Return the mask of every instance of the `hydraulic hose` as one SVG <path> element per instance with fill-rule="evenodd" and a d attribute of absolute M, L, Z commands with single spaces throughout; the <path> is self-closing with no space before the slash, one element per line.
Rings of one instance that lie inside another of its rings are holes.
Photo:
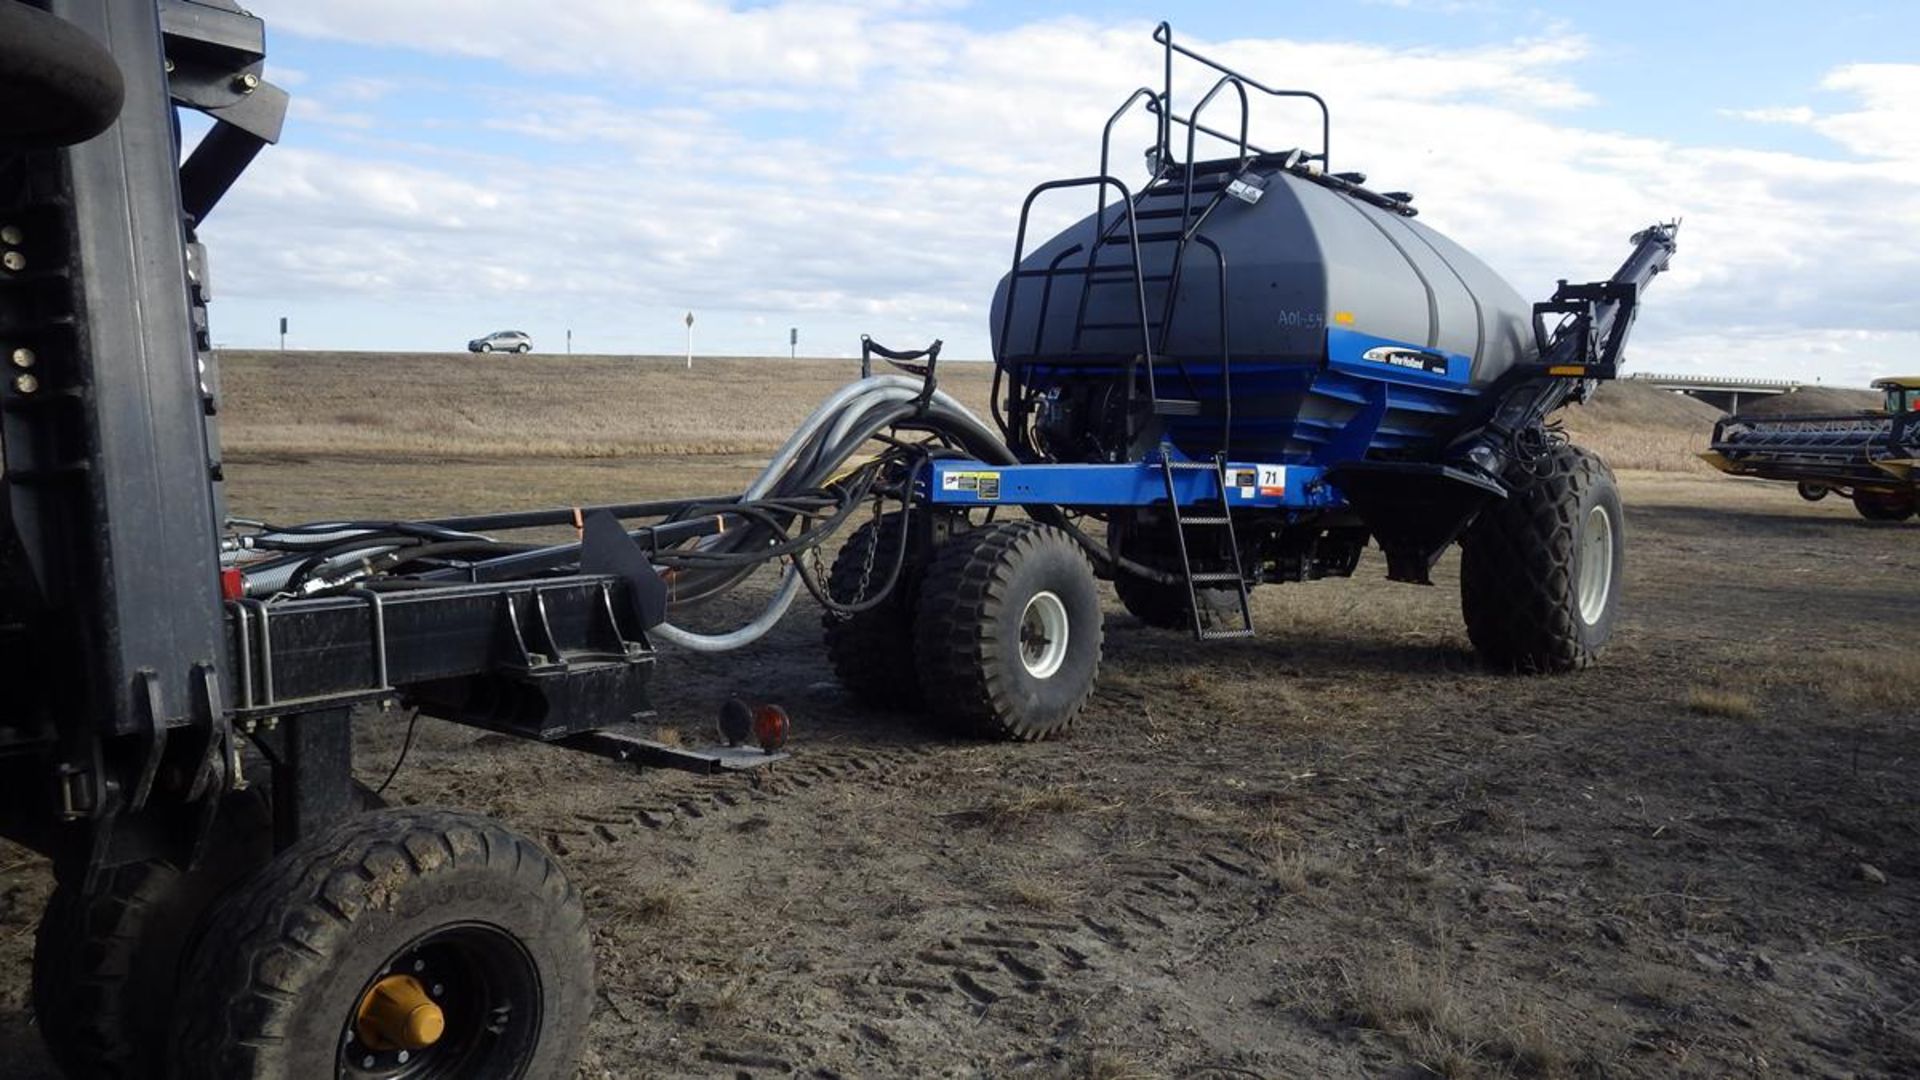
<path fill-rule="evenodd" d="M 841 389 L 820 405 L 787 440 L 745 492 L 742 502 L 818 487 L 839 470 L 875 434 L 906 419 L 945 434 L 982 459 L 1010 465 L 1015 459 L 993 431 L 960 402 L 939 389 L 919 405 L 925 387 L 920 381 L 896 374 L 865 378 Z M 790 565 L 776 594 L 755 618 L 734 630 L 717 634 L 700 633 L 666 622 L 652 631 L 663 640 L 700 652 L 725 652 L 759 640 L 783 617 L 802 585 L 798 570 Z M 754 539 L 752 529 L 702 540 L 701 549 L 734 550 Z M 705 588 L 691 600 L 697 602 L 734 586 L 752 570 L 727 572 L 720 581 L 702 582 Z"/>

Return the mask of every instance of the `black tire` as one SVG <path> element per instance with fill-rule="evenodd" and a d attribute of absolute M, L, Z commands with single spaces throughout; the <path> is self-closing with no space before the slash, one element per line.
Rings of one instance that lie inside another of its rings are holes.
<path fill-rule="evenodd" d="M 1461 565 L 1462 608 L 1470 640 L 1483 658 L 1493 667 L 1527 673 L 1559 673 L 1591 666 L 1611 636 L 1617 616 L 1624 569 L 1624 521 L 1616 481 L 1601 458 L 1571 445 L 1558 445 L 1547 454 L 1537 481 L 1484 510 L 1465 536 Z M 1596 529 L 1605 528 L 1603 547 Z"/>
<path fill-rule="evenodd" d="M 124 76 L 109 52 L 89 35 L 63 19 L 23 3 L 0 3 L 0 147 L 14 148 L 69 146 L 100 134 L 117 119 L 124 100 Z"/>
<path fill-rule="evenodd" d="M 490 343 L 483 342 L 478 347 L 477 351 L 481 353 L 490 353 L 494 351 Z"/>
<path fill-rule="evenodd" d="M 915 623 L 914 644 L 923 696 L 937 715 L 960 731 L 993 738 L 1035 741 L 1067 730 L 1091 694 L 1101 660 L 1103 633 L 1098 587 L 1089 563 L 1076 542 L 1060 529 L 1028 521 L 995 523 L 948 540 L 935 553 L 923 581 Z"/>
<path fill-rule="evenodd" d="M 1866 520 L 1880 522 L 1898 522 L 1913 517 L 1916 509 L 1914 497 L 1908 495 L 1861 491 L 1853 494 L 1852 501 L 1858 514 Z"/>
<path fill-rule="evenodd" d="M 1822 500 L 1829 494 L 1830 490 L 1826 485 L 1813 483 L 1805 481 L 1801 481 L 1796 484 L 1796 491 L 1801 498 L 1810 502 L 1816 502 Z"/>
<path fill-rule="evenodd" d="M 1191 630 L 1193 624 L 1186 586 L 1152 581 L 1119 570 L 1114 575 L 1115 591 L 1126 610 L 1148 627 L 1174 630 Z M 1239 619 L 1239 596 L 1232 590 L 1213 588 L 1196 588 L 1195 593 L 1200 605 L 1203 618 L 1217 622 Z"/>
<path fill-rule="evenodd" d="M 247 790 L 227 795 L 216 824 L 217 835 L 207 854 L 188 872 L 164 860 L 146 860 L 106 870 L 92 893 L 82 893 L 72 882 L 57 883 L 37 929 L 31 981 L 35 1018 L 50 1053 L 66 1075 L 131 1079 L 156 1075 L 163 1061 L 182 964 L 204 925 L 202 917 L 233 884 L 272 859 L 271 783 L 263 778 Z M 375 792 L 356 784 L 356 808 L 363 810 L 384 805 Z"/>
<path fill-rule="evenodd" d="M 51 1055 L 68 1076 L 134 1078 L 152 1075 L 164 1052 L 182 956 L 204 911 L 239 878 L 265 864 L 272 855 L 271 815 L 261 791 L 245 791 L 228 796 L 216 827 L 220 833 L 206 856 L 189 872 L 161 860 L 146 860 L 105 870 L 91 893 L 83 893 L 73 882 L 58 882 L 37 927 L 31 985 L 36 1021 Z"/>
<path fill-rule="evenodd" d="M 921 572 L 927 559 L 923 543 L 907 529 L 908 546 L 898 580 L 887 600 L 873 609 L 845 616 L 823 611 L 822 624 L 829 658 L 840 684 L 863 703 L 880 708 L 917 708 L 923 702 L 914 653 L 914 616 L 917 606 Z M 907 519 L 899 511 L 882 515 L 856 528 L 836 556 L 829 574 L 827 593 L 838 603 L 851 604 L 866 598 L 866 590 L 884 585 L 899 549 Z"/>
<path fill-rule="evenodd" d="M 480 816 L 410 807 L 359 815 L 291 847 L 230 893 L 209 916 L 220 933 L 208 936 L 187 966 L 170 1062 L 179 1080 L 339 1076 L 349 1054 L 357 1068 L 367 1052 L 352 1021 L 377 981 L 414 973 L 445 1014 L 445 1034 L 435 1044 L 414 1050 L 404 1072 L 409 1078 L 571 1078 L 592 1003 L 591 951 L 582 899 L 553 858 L 537 845 Z M 400 1070 L 400 1061 L 383 1055 L 375 1067 Z"/>
<path fill-rule="evenodd" d="M 531 348 L 530 344 L 522 343 L 515 347 L 514 352 L 518 354 L 524 354 L 529 353 Z"/>

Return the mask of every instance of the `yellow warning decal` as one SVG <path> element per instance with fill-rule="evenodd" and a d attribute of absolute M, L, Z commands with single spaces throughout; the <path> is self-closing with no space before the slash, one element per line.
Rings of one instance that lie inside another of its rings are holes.
<path fill-rule="evenodd" d="M 1581 365 L 1556 365 L 1548 367 L 1548 374 L 1555 376 L 1580 376 L 1587 373 L 1587 369 Z"/>
<path fill-rule="evenodd" d="M 1000 497 L 1001 475 L 999 471 L 950 471 L 942 474 L 942 489 L 948 491 L 973 492 L 981 500 L 996 500 Z"/>

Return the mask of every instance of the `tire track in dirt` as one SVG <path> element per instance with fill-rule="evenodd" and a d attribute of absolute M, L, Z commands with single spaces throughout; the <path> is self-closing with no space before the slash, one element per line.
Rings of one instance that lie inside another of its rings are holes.
<path fill-rule="evenodd" d="M 896 746 L 830 747 L 803 749 L 790 758 L 747 773 L 722 773 L 681 781 L 678 791 L 663 791 L 651 797 L 615 802 L 608 807 L 570 813 L 566 824 L 547 824 L 542 833 L 549 847 L 560 853 L 619 847 L 651 832 L 675 826 L 695 827 L 716 819 L 730 819 L 734 814 L 770 800 L 802 795 L 824 785 L 854 781 L 882 786 L 909 784 L 937 769 L 946 748 L 936 745 L 900 745 Z"/>
<path fill-rule="evenodd" d="M 935 930 L 905 934 L 878 963 L 842 973 L 844 990 L 866 1019 L 852 1033 L 879 1051 L 891 1044 L 891 1025 L 925 1023 L 930 1016 L 957 1009 L 972 1014 L 1028 1012 L 1036 1026 L 1088 988 L 1132 984 L 1153 967 L 1179 961 L 1188 947 L 1214 936 L 1222 925 L 1242 921 L 1265 889 L 1258 858 L 1231 842 L 1216 840 L 1189 850 L 1119 856 L 1101 864 L 1113 887 L 1059 911 L 973 911 Z M 547 828 L 547 841 L 558 849 L 617 850 L 668 828 L 704 830 L 733 823 L 773 801 L 808 798 L 847 784 L 894 788 L 917 785 L 953 769 L 953 745 L 921 744 L 803 748 L 795 757 L 746 776 L 726 774 L 680 779 L 671 789 L 573 814 Z M 793 1043 L 771 1058 L 765 1045 L 709 1035 L 699 1055 L 708 1064 L 781 1071 L 810 1056 L 807 1047 Z"/>
<path fill-rule="evenodd" d="M 1138 965 L 1147 954 L 1169 953 L 1184 938 L 1203 936 L 1208 924 L 1232 919 L 1248 906 L 1248 893 L 1264 888 L 1252 857 L 1237 849 L 1217 844 L 1191 852 L 1123 858 L 1105 864 L 1116 887 L 1072 910 L 1051 915 L 981 914 L 966 922 L 958 931 L 906 946 L 869 980 L 866 997 L 876 1016 L 899 1018 L 943 999 L 983 1010 L 1025 998 L 1056 998 L 1074 981 L 1107 972 L 1124 979 L 1123 967 Z"/>

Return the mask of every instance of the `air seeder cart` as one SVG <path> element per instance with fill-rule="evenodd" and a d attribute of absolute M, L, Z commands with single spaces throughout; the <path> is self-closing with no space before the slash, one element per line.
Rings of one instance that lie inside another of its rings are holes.
<path fill-rule="evenodd" d="M 218 371 L 205 320 L 211 277 L 195 231 L 279 127 L 287 99 L 264 78 L 263 27 L 229 0 L 0 0 L 0 449 L 0 653 L 10 693 L 0 711 L 0 833 L 51 856 L 59 884 L 37 936 L 33 1002 L 53 1054 L 75 1075 L 211 1077 L 568 1077 L 591 1002 L 588 945 L 580 898 L 551 857 L 529 840 L 474 815 L 387 807 L 353 780 L 351 724 L 390 722 L 375 706 L 399 702 L 463 724 L 630 761 L 713 771 L 768 761 L 759 747 L 682 751 L 636 737 L 659 641 L 706 652 L 750 646 L 807 590 L 824 606 L 828 649 L 841 680 L 863 700 L 920 707 L 972 733 L 1035 739 L 1064 730 L 1091 693 L 1101 651 L 1100 576 L 1142 620 L 1215 639 L 1251 633 L 1250 586 L 1352 574 L 1368 541 L 1382 547 L 1391 578 L 1422 583 L 1449 544 L 1463 543 L 1463 605 L 1473 643 L 1497 667 L 1555 672 L 1589 664 L 1612 631 L 1623 555 L 1619 498 L 1604 464 L 1558 439 L 1548 417 L 1614 375 L 1641 291 L 1673 254 L 1673 227 L 1646 229 L 1615 276 L 1528 307 L 1481 262 L 1415 220 L 1410 195 L 1373 192 L 1358 173 L 1329 173 L 1326 106 L 1312 94 L 1270 88 L 1180 47 L 1163 24 L 1164 85 L 1137 91 L 1106 126 L 1097 175 L 1042 184 L 1026 203 L 1064 191 L 1093 196 L 1092 216 L 1029 251 L 1026 214 L 993 310 L 997 386 L 991 427 L 937 388 L 938 351 L 867 350 L 905 371 L 861 378 L 822 403 L 745 492 L 718 497 L 424 521 L 233 522 L 221 506 Z M 1248 141 L 1250 98 L 1308 101 L 1322 113 L 1317 148 L 1268 151 Z M 764 609 L 736 630 L 699 633 L 680 618 L 772 563 L 783 573 Z M 1115 123 L 1144 115 L 1154 130 L 1147 181 L 1135 192 L 1107 168 Z M 1174 65 L 1196 64 L 1214 83 L 1184 116 L 1174 109 Z M 203 111 L 215 124 L 182 162 L 176 108 Z M 778 742 L 780 716 L 762 709 L 732 734 Z M 501 539 L 567 524 L 579 535 L 564 544 Z M 822 546 L 871 505 L 828 569 Z"/>
<path fill-rule="evenodd" d="M 1920 377 L 1878 379 L 1871 385 L 1884 393 L 1884 408 L 1877 412 L 1727 417 L 1716 423 L 1709 450 L 1699 455 L 1711 465 L 1731 475 L 1792 481 L 1803 498 L 1815 502 L 1834 492 L 1849 499 L 1861 516 L 1871 521 L 1901 521 L 1913 517 L 1920 505 L 1920 404 Z"/>
<path fill-rule="evenodd" d="M 1251 635 L 1250 587 L 1351 575 L 1369 541 L 1381 547 L 1390 579 L 1421 584 L 1449 545 L 1462 544 L 1461 600 L 1471 642 L 1493 666 L 1525 672 L 1563 672 L 1592 663 L 1615 624 L 1624 550 L 1620 499 L 1607 466 L 1559 436 L 1550 415 L 1615 376 L 1641 293 L 1673 255 L 1676 227 L 1656 224 L 1633 237 L 1633 253 L 1608 281 L 1559 287 L 1550 300 L 1530 306 L 1476 257 L 1417 221 L 1410 194 L 1370 190 L 1360 173 L 1329 171 L 1330 118 L 1318 95 L 1269 87 L 1180 46 L 1162 23 L 1163 86 L 1135 91 L 1105 125 L 1097 175 L 1042 183 L 1025 201 L 1011 269 L 992 301 L 997 441 L 973 437 L 914 473 L 908 516 L 883 518 L 856 531 L 833 572 L 836 599 L 865 599 L 875 562 L 895 568 L 893 601 L 853 615 L 828 614 L 827 638 L 841 681 L 876 703 L 922 705 L 970 730 L 1027 739 L 1055 733 L 1069 723 L 1091 687 L 1102 644 L 1095 576 L 1111 579 L 1125 608 L 1151 626 L 1188 628 L 1202 641 Z M 1263 98 L 1302 102 L 1319 112 L 1317 146 L 1273 151 L 1249 142 L 1250 103 Z M 1155 129 L 1145 182 L 1135 190 L 1109 172 L 1114 127 L 1143 110 Z M 1029 245 L 1028 223 L 1036 202 L 1065 195 L 1091 197 L 1095 212 L 1045 243 Z M 1212 85 L 1183 116 L 1173 105 L 1175 71 L 1192 64 Z M 1030 520 L 975 524 L 976 515 L 1016 507 Z M 1199 140 L 1227 151 L 1203 160 Z"/>

